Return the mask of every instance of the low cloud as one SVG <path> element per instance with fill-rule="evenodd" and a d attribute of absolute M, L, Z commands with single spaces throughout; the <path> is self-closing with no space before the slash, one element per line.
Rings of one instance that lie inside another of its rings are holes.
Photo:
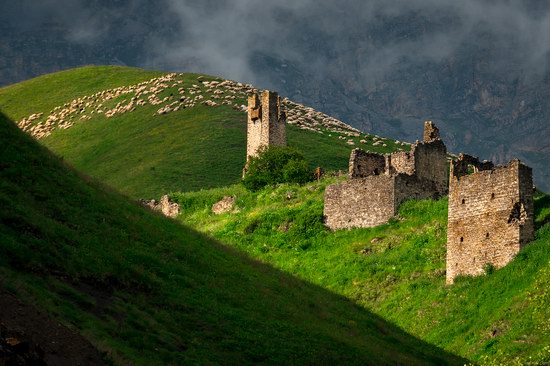
<path fill-rule="evenodd" d="M 143 38 L 140 52 L 147 53 L 147 66 L 206 72 L 244 81 L 266 80 L 260 75 L 255 75 L 252 63 L 257 55 L 266 55 L 285 61 L 320 78 L 353 72 L 370 84 L 386 77 L 398 68 L 408 65 L 443 61 L 468 45 L 482 49 L 489 46 L 497 50 L 498 59 L 494 60 L 495 67 L 512 63 L 529 73 L 539 75 L 547 71 L 550 48 L 550 6 L 543 0 L 345 0 L 336 2 L 331 0 L 280 0 L 276 2 L 263 2 L 256 0 L 206 0 L 202 1 L 180 0 L 161 0 L 152 5 L 144 0 L 93 1 L 75 0 L 21 0 L 0 5 L 5 20 L 22 29 L 29 29 L 45 22 L 57 22 L 66 28 L 66 41 L 77 43 L 104 42 L 107 46 L 114 40 L 124 41 L 124 37 L 138 36 Z"/>
<path fill-rule="evenodd" d="M 193 2 L 189 1 L 167 0 L 167 7 L 179 23 L 181 39 L 159 39 L 156 50 L 157 60 L 174 68 L 194 64 L 197 71 L 204 71 L 235 79 L 251 81 L 260 78 L 254 74 L 251 60 L 258 54 L 268 54 L 290 62 L 321 77 L 348 72 L 356 72 L 365 79 L 375 81 L 385 77 L 401 65 L 443 61 L 466 45 L 496 48 L 501 58 L 494 62 L 495 67 L 508 61 L 517 63 L 529 73 L 546 73 L 550 41 L 550 20 L 549 7 L 538 1 L 412 0 L 388 0 L 335 2 L 326 0 L 281 1 L 268 3 L 251 0 Z"/>

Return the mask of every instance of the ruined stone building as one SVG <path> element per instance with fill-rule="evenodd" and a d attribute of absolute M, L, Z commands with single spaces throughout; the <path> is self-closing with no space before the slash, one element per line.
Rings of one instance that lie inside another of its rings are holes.
<path fill-rule="evenodd" d="M 256 94 L 249 96 L 248 101 L 247 141 L 247 161 L 252 157 L 257 155 L 258 151 L 261 147 L 274 146 L 286 146 L 286 115 L 282 108 L 281 99 L 277 93 L 266 90 L 262 92 L 261 97 Z"/>
<path fill-rule="evenodd" d="M 495 167 L 489 162 L 480 162 L 475 158 L 461 154 L 458 160 L 451 165 L 448 212 L 448 230 L 446 268 L 446 282 L 451 285 L 457 275 L 482 275 L 487 264 L 491 264 L 496 268 L 502 267 L 512 260 L 522 247 L 534 238 L 534 218 L 532 169 L 517 160 L 512 160 L 508 165 Z"/>
<path fill-rule="evenodd" d="M 410 152 L 403 151 L 385 155 L 368 152 L 358 149 L 353 150 L 350 157 L 349 170 L 349 181 L 327 187 L 324 200 L 324 213 L 326 225 L 333 230 L 337 229 L 367 227 L 372 227 L 385 223 L 396 214 L 400 204 L 407 199 L 415 199 L 436 198 L 448 193 L 448 171 L 447 150 L 440 138 L 438 128 L 430 121 L 426 121 L 424 125 L 424 140 L 412 145 Z"/>

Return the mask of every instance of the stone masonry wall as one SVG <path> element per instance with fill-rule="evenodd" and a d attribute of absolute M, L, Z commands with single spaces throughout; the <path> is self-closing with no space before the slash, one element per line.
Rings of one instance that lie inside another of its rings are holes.
<path fill-rule="evenodd" d="M 282 108 L 281 99 L 276 92 L 264 91 L 262 94 L 262 98 L 263 112 L 262 121 L 267 128 L 268 134 L 268 138 L 264 141 L 268 141 L 268 145 L 273 146 L 286 146 L 286 115 Z"/>
<path fill-rule="evenodd" d="M 364 178 L 373 175 L 379 175 L 385 173 L 385 168 L 386 160 L 384 156 L 379 154 L 370 152 L 366 152 L 361 149 L 357 148 L 352 151 L 349 163 L 349 178 Z"/>
<path fill-rule="evenodd" d="M 448 167 L 446 147 L 440 139 L 438 130 L 432 122 L 426 121 L 424 137 L 427 141 L 414 144 L 410 152 L 400 152 L 383 155 L 364 151 L 360 149 L 354 149 L 351 154 L 349 165 L 349 181 L 344 183 L 327 187 L 325 194 L 325 201 L 324 212 L 326 225 L 333 230 L 338 229 L 357 227 L 371 227 L 385 223 L 396 213 L 399 206 L 405 199 L 417 199 L 436 198 L 446 194 L 448 190 Z"/>
<path fill-rule="evenodd" d="M 418 178 L 435 182 L 435 189 L 439 195 L 445 195 L 448 193 L 449 175 L 449 164 L 447 158 L 447 151 L 444 143 L 440 140 L 435 140 L 435 141 L 416 144 L 411 152 L 414 156 L 414 166 L 415 174 Z"/>
<path fill-rule="evenodd" d="M 259 149 L 265 146 L 286 146 L 286 114 L 282 109 L 280 97 L 274 92 L 265 90 L 260 97 L 256 94 L 249 96 L 248 101 L 247 140 L 247 161 L 251 156 L 256 156 Z"/>
<path fill-rule="evenodd" d="M 424 126 L 423 137 L 423 141 L 426 142 L 431 142 L 435 141 L 440 140 L 440 135 L 439 130 L 432 121 L 425 121 Z"/>
<path fill-rule="evenodd" d="M 248 97 L 248 109 L 247 132 L 247 161 L 250 156 L 255 156 L 259 147 L 263 145 L 262 136 L 262 108 L 259 97 L 256 93 Z"/>
<path fill-rule="evenodd" d="M 412 199 L 418 200 L 423 199 L 432 199 L 437 198 L 440 196 L 437 192 L 435 182 L 404 174 L 395 175 L 394 186 L 395 213 L 396 212 L 400 204 L 407 200 Z"/>
<path fill-rule="evenodd" d="M 411 175 L 415 174 L 415 161 L 413 151 L 410 152 L 402 151 L 400 152 L 396 152 L 391 154 L 390 159 L 390 172 L 395 174 L 399 174 L 399 173 Z"/>
<path fill-rule="evenodd" d="M 451 170 L 449 193 L 447 254 L 447 270 L 446 279 L 448 284 L 452 283 L 457 275 L 478 275 L 484 273 L 484 267 L 490 263 L 498 269 L 511 261 L 523 245 L 533 239 L 534 223 L 532 188 L 532 170 L 515 159 L 506 166 L 478 172 L 470 175 L 458 176 Z"/>
<path fill-rule="evenodd" d="M 433 182 L 418 179 L 417 177 L 404 174 L 390 175 L 372 175 L 365 178 L 351 179 L 343 183 L 327 187 L 325 194 L 324 209 L 325 223 L 331 230 L 378 226 L 385 223 L 396 214 L 400 204 L 409 199 L 427 199 L 436 197 L 435 187 Z"/>
<path fill-rule="evenodd" d="M 386 222 L 395 214 L 394 193 L 394 177 L 387 175 L 380 175 L 357 179 L 353 179 L 339 184 L 328 186 L 325 191 L 324 208 L 325 223 L 331 230 L 359 227 L 370 227 L 379 225 Z"/>

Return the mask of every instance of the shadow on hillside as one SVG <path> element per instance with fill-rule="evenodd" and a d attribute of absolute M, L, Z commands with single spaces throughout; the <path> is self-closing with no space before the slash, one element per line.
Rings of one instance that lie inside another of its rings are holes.
<path fill-rule="evenodd" d="M 418 339 L 391 323 L 359 306 L 346 298 L 253 259 L 232 247 L 223 244 L 178 222 L 162 217 L 135 202 L 112 190 L 105 192 L 104 185 L 91 180 L 84 184 L 70 185 L 77 181 L 74 172 L 58 165 L 61 161 L 16 128 L 4 115 L 0 112 L 0 142 L 10 145 L 8 150 L 0 146 L 0 179 L 8 191 L 11 187 L 20 186 L 25 190 L 25 195 L 18 203 L 20 209 L 24 207 L 26 196 L 34 206 L 25 208 L 36 209 L 33 215 L 42 215 L 40 222 L 29 220 L 24 209 L 14 221 L 9 207 L 0 205 L 0 235 L 6 232 L 9 240 L 21 247 L 27 246 L 33 250 L 39 241 L 43 251 L 63 240 L 62 233 L 55 233 L 57 242 L 50 244 L 45 227 L 53 223 L 82 236 L 103 235 L 119 228 L 102 228 L 72 215 L 61 218 L 60 210 L 70 205 L 74 212 L 86 216 L 94 207 L 100 208 L 104 227 L 121 222 L 134 226 L 127 231 L 135 235 L 144 233 L 166 242 L 149 248 L 150 253 L 157 253 L 158 265 L 168 263 L 175 268 L 179 266 L 197 277 L 190 283 L 174 281 L 163 285 L 168 289 L 174 283 L 185 288 L 183 300 L 163 299 L 161 306 L 151 300 L 151 307 L 175 312 L 196 314 L 207 325 L 200 329 L 202 338 L 197 342 L 218 346 L 227 341 L 233 348 L 230 354 L 246 354 L 246 345 L 258 343 L 259 358 L 245 358 L 246 362 L 275 363 L 284 355 L 295 356 L 303 340 L 302 360 L 292 359 L 287 363 L 333 364 L 349 361 L 362 364 L 466 364 L 466 360 Z M 58 273 L 67 267 L 56 264 L 53 256 L 50 263 L 42 263 L 40 272 L 27 267 L 25 263 L 8 260 L 0 261 L 8 270 L 25 278 L 52 276 L 58 278 L 70 278 L 69 273 Z M 112 297 L 102 283 L 89 283 L 84 287 L 66 280 L 67 284 L 94 297 L 94 292 L 103 292 Z M 120 243 L 111 241 L 111 237 L 106 236 L 94 239 L 107 242 L 111 250 L 129 251 L 127 244 L 142 240 L 139 236 Z M 116 289 L 126 292 L 128 297 L 152 297 L 155 290 L 136 287 Z M 102 200 L 97 207 L 83 205 L 75 210 L 72 196 L 89 201 Z M 186 301 L 188 295 L 204 297 L 206 310 Z M 153 265 L 138 270 L 148 271 L 159 282 L 164 273 Z M 28 167 L 18 167 L 17 177 L 13 178 L 6 172 L 16 164 L 36 164 Z M 132 258 L 137 261 L 142 253 L 137 251 L 121 257 L 123 261 Z M 85 322 L 76 326 L 87 334 L 94 334 L 94 329 L 88 329 Z M 88 250 L 71 241 L 70 251 Z M 181 256 L 180 247 L 170 246 L 170 242 L 177 242 L 189 256 Z M 212 334 L 218 328 L 235 334 Z M 52 174 L 42 181 L 42 174 L 49 173 L 48 164 L 52 167 Z M 89 304 L 84 304 L 83 310 L 95 315 Z M 65 296 L 60 289 L 52 287 L 49 291 Z M 11 160 L 15 152 L 21 151 L 16 162 Z M 12 192 L 0 192 L 0 204 L 3 198 Z M 229 311 L 229 316 L 217 314 L 221 309 Z M 125 222 L 120 214 L 126 214 L 129 218 Z M 213 319 L 219 323 L 209 324 L 208 319 Z M 132 263 L 122 262 L 132 270 Z M 131 217 L 138 210 L 141 216 Z M 44 190 L 40 183 L 52 189 Z M 271 340 L 272 334 L 281 338 Z M 234 339 L 248 343 L 235 343 Z M 47 299 L 54 304 L 57 299 Z M 196 273 L 197 268 L 205 272 Z M 348 355 L 351 351 L 360 353 Z"/>
<path fill-rule="evenodd" d="M 239 258 L 244 264 L 252 266 L 268 276 L 282 279 L 287 286 L 292 288 L 301 289 L 300 292 L 316 292 L 322 297 L 328 297 L 332 301 L 340 303 L 343 309 L 353 312 L 355 316 L 350 322 L 363 318 L 371 320 L 375 330 L 374 334 L 367 334 L 373 329 L 365 329 L 362 334 L 360 329 L 357 334 L 349 335 L 354 337 L 367 336 L 374 336 L 387 345 L 395 346 L 402 352 L 408 353 L 424 360 L 425 364 L 443 365 L 450 364 L 465 365 L 469 361 L 431 344 L 425 342 L 406 332 L 394 324 L 360 306 L 344 296 L 334 293 L 320 286 L 298 278 L 253 258 L 231 246 L 222 243 L 181 223 L 176 223 L 185 230 L 193 232 L 203 240 L 207 241 L 218 250 L 223 251 L 229 255 Z M 312 304 L 299 304 L 304 307 Z M 319 317 L 319 322 L 324 318 Z M 401 342 L 401 346 L 396 345 Z M 394 364 L 402 364 L 398 362 Z"/>

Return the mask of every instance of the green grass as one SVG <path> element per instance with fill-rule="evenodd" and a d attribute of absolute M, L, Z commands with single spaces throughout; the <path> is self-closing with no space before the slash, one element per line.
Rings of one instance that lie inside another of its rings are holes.
<path fill-rule="evenodd" d="M 77 169 L 101 181 L 134 198 L 157 198 L 164 194 L 175 191 L 191 191 L 228 185 L 239 182 L 245 161 L 246 145 L 246 115 L 227 106 L 209 107 L 198 104 L 195 108 L 186 109 L 164 115 L 154 115 L 160 106 L 141 106 L 135 111 L 108 118 L 95 114 L 91 120 L 77 123 L 67 130 L 58 129 L 50 136 L 39 141 L 64 159 Z M 15 121 L 34 113 L 45 113 L 44 119 L 53 108 L 77 98 L 110 88 L 134 84 L 161 75 L 161 73 L 129 68 L 100 66 L 80 68 L 44 76 L 0 89 L 0 109 Z M 384 140 L 385 146 L 373 146 L 373 137 L 349 137 L 338 139 L 339 133 L 317 133 L 288 126 L 288 144 L 302 151 L 313 167 L 321 166 L 329 170 L 346 170 L 352 146 L 346 144 L 347 139 L 355 141 L 355 146 L 381 152 L 394 151 L 397 147 L 394 141 Z M 198 74 L 186 74 L 178 77 L 184 88 L 197 83 Z M 106 108 L 114 106 L 117 102 L 128 98 L 123 96 L 104 104 Z M 176 88 L 166 88 L 162 95 L 177 94 Z M 360 144 L 360 139 L 367 139 L 367 144 Z M 215 78 L 207 76 L 201 76 L 210 80 Z M 240 103 L 247 104 L 243 98 Z"/>
<path fill-rule="evenodd" d="M 0 152 L 1 248 L 0 266 L 6 287 L 25 295 L 83 332 L 118 362 L 160 363 L 364 363 L 394 362 L 405 364 L 457 361 L 432 345 L 480 363 L 550 362 L 549 316 L 550 196 L 540 195 L 536 201 L 537 240 L 522 251 L 511 264 L 482 278 L 460 278 L 452 288 L 445 285 L 446 200 L 404 203 L 397 219 L 378 228 L 330 232 L 322 226 L 323 194 L 325 186 L 342 178 L 332 178 L 304 186 L 282 185 L 250 194 L 237 184 L 245 158 L 245 114 L 224 106 L 214 108 L 199 106 L 164 115 L 154 115 L 159 106 L 145 106 L 133 112 L 108 118 L 97 116 L 39 141 L 72 166 L 133 198 L 152 198 L 171 191 L 183 208 L 182 221 L 203 235 L 132 205 L 122 197 L 59 167 L 59 162 L 8 128 Z M 87 67 L 49 75 L 0 89 L 0 109 L 14 119 L 49 110 L 76 98 L 114 87 L 134 84 L 163 74 L 118 67 Z M 339 139 L 337 133 L 317 133 L 288 126 L 288 144 L 301 150 L 313 165 L 332 170 L 346 170 L 352 139 L 357 147 L 388 153 L 400 147 L 386 139 L 386 146 L 374 146 L 373 136 Z M 216 216 L 210 213 L 210 206 L 225 195 L 236 195 L 238 212 Z M 197 73 L 178 76 L 185 86 L 197 82 Z M 395 324 L 423 341 L 412 338 L 370 312 Z M 110 108 L 125 97 L 121 97 L 105 104 Z M 242 257 L 241 251 L 265 264 Z M 26 141 L 18 146 L 10 146 L 9 141 Z M 176 92 L 169 88 L 162 96 Z"/>
<path fill-rule="evenodd" d="M 402 205 L 398 218 L 385 225 L 368 229 L 329 231 L 322 224 L 324 188 L 342 178 L 332 178 L 304 186 L 282 185 L 252 193 L 237 185 L 231 187 L 171 195 L 183 206 L 181 221 L 290 274 L 339 294 L 391 321 L 421 339 L 467 358 L 481 362 L 525 363 L 529 361 L 550 362 L 550 330 L 548 324 L 550 305 L 549 291 L 550 285 L 550 225 L 544 225 L 550 215 L 550 196 L 542 195 L 536 198 L 536 221 L 539 227 L 535 241 L 530 244 L 507 266 L 484 277 L 458 279 L 454 286 L 445 286 L 445 257 L 447 201 L 409 201 Z M 214 216 L 210 210 L 211 205 L 226 195 L 236 196 L 238 212 Z"/>
<path fill-rule="evenodd" d="M 47 113 L 57 106 L 79 97 L 92 94 L 104 90 L 137 83 L 165 74 L 157 71 L 151 71 L 135 68 L 116 66 L 88 66 L 79 68 L 77 72 L 73 69 L 45 75 L 15 84 L 0 88 L 0 110 L 13 120 L 17 121 L 34 113 Z"/>
<path fill-rule="evenodd" d="M 404 364 L 463 364 L 463 360 L 419 340 L 343 297 L 323 288 L 251 259 L 189 228 L 150 211 L 105 188 L 93 180 L 83 178 L 17 128 L 0 113 L 0 264 L 0 285 L 53 315 L 60 321 L 83 334 L 116 364 L 164 365 L 169 364 Z"/>

